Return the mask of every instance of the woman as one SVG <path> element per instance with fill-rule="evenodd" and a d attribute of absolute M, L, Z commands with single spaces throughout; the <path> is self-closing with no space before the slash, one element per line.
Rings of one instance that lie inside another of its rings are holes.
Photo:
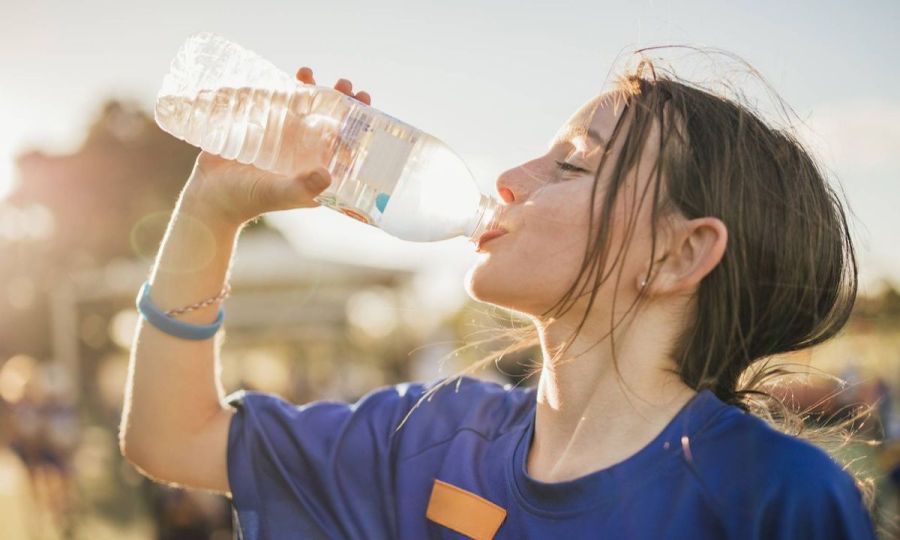
<path fill-rule="evenodd" d="M 142 320 L 135 343 L 120 437 L 124 455 L 154 479 L 231 494 L 241 538 L 873 538 L 872 526 L 855 481 L 818 447 L 778 431 L 747 411 L 754 406 L 755 385 L 739 386 L 739 378 L 756 359 L 813 345 L 834 335 L 846 321 L 856 293 L 856 267 L 842 207 L 803 148 L 787 134 L 770 128 L 744 107 L 654 72 L 644 63 L 614 90 L 589 101 L 562 126 L 546 153 L 501 175 L 496 187 L 504 202 L 497 225 L 506 233 L 485 243 L 465 283 L 472 298 L 529 315 L 543 356 L 537 388 L 513 388 L 466 377 L 377 388 L 353 405 L 325 400 L 297 407 L 271 395 L 241 391 L 222 401 L 215 365 L 216 300 L 222 300 L 233 244 L 242 225 L 265 211 L 317 206 L 313 198 L 330 184 L 327 170 L 315 169 L 290 180 L 202 153 L 178 203 L 142 301 Z M 351 83 L 342 79 L 334 87 L 353 96 Z M 297 78 L 314 85 L 312 72 L 304 67 Z M 170 310 L 207 297 L 179 314 Z M 434 392 L 445 383 L 454 383 L 455 391 Z"/>

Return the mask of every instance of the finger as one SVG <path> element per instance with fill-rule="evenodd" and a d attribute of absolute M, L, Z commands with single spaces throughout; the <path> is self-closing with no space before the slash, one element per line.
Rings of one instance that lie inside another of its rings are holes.
<path fill-rule="evenodd" d="M 312 69 L 306 66 L 299 68 L 296 74 L 296 78 L 300 81 L 306 84 L 310 84 L 314 85 L 315 81 Z"/>
<path fill-rule="evenodd" d="M 368 93 L 364 91 L 361 91 L 356 93 L 355 98 L 360 101 L 366 104 L 367 105 L 371 105 L 371 97 Z"/>
<path fill-rule="evenodd" d="M 348 95 L 352 95 L 352 83 L 347 79 L 342 78 L 337 81 L 334 86 L 335 89 L 343 93 Z"/>
<path fill-rule="evenodd" d="M 284 177 L 279 177 L 276 182 L 269 182 L 261 184 L 259 203 L 268 211 L 286 210 L 293 208 L 314 207 L 320 205 L 314 200 L 330 185 L 331 179 L 330 175 L 326 169 L 320 167 L 294 176 Z"/>
<path fill-rule="evenodd" d="M 296 201 L 310 201 L 321 193 L 331 185 L 331 176 L 328 170 L 322 167 L 318 167 L 314 170 L 295 177 L 294 182 L 294 187 L 295 191 L 294 196 Z"/>

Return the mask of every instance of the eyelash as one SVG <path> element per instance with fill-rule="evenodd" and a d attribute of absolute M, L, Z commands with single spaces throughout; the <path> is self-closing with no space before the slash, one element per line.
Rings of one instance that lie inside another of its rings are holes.
<path fill-rule="evenodd" d="M 555 161 L 558 168 L 564 171 L 579 172 L 585 173 L 590 171 L 583 168 L 573 165 L 569 163 L 565 162 Z"/>

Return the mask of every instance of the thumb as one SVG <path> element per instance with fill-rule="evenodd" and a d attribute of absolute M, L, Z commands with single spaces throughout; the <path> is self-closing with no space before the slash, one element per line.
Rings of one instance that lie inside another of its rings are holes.
<path fill-rule="evenodd" d="M 328 170 L 323 167 L 318 167 L 311 171 L 302 173 L 294 177 L 287 188 L 291 193 L 286 194 L 286 198 L 299 204 L 310 203 L 317 204 L 312 200 L 330 186 L 331 182 L 331 176 Z"/>
<path fill-rule="evenodd" d="M 308 188 L 313 190 L 317 195 L 329 187 L 332 180 L 330 172 L 323 167 L 319 167 L 310 172 L 308 176 L 307 175 L 306 181 Z"/>

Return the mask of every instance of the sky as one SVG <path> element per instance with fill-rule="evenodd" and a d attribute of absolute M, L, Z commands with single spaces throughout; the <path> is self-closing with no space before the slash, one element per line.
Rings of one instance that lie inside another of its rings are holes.
<path fill-rule="evenodd" d="M 483 191 L 493 193 L 498 174 L 543 153 L 556 129 L 586 101 L 604 89 L 610 74 L 629 64 L 629 50 L 653 45 L 684 44 L 715 47 L 738 54 L 761 72 L 802 121 L 801 133 L 842 187 L 854 216 L 852 226 L 859 246 L 864 291 L 885 276 L 900 282 L 900 253 L 892 246 L 900 221 L 896 207 L 900 196 L 900 74 L 893 51 L 900 50 L 900 1 L 882 0 L 865 2 L 813 1 L 559 1 L 455 0 L 451 2 L 262 1 L 250 2 L 209 1 L 134 3 L 92 0 L 4 2 L 0 30 L 0 200 L 18 182 L 12 159 L 18 152 L 35 147 L 52 152 L 74 152 L 105 98 L 133 99 L 150 110 L 171 58 L 188 35 L 212 30 L 260 54 L 291 74 L 301 65 L 311 66 L 322 84 L 345 76 L 372 95 L 374 106 L 447 142 L 469 165 Z M 314 255 L 387 266 L 430 268 L 451 283 L 444 293 L 453 297 L 463 290 L 459 275 L 474 259 L 474 247 L 461 238 L 430 244 L 404 242 L 324 208 L 279 212 L 268 217 L 301 249 Z M 693 65 L 685 61 L 683 75 L 693 76 Z"/>

